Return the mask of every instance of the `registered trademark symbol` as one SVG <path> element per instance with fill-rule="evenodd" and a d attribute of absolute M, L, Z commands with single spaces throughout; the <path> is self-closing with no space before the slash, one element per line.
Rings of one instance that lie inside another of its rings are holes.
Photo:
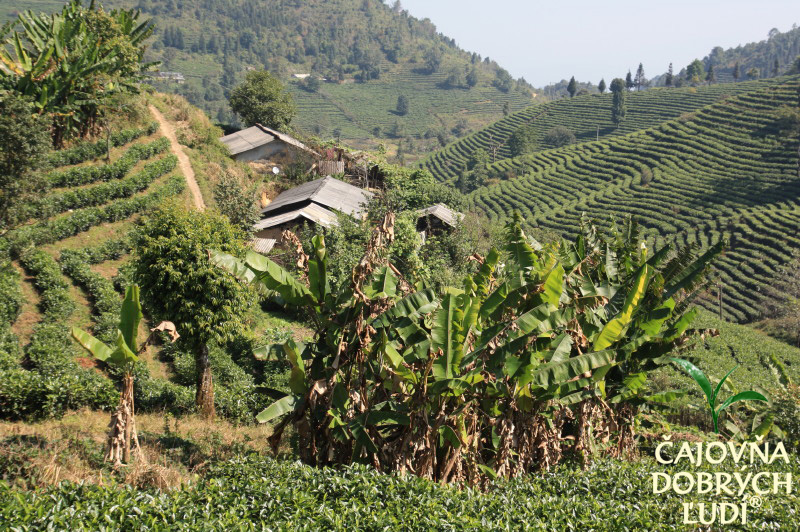
<path fill-rule="evenodd" d="M 758 508 L 762 506 L 763 502 L 760 496 L 753 496 L 747 501 L 749 505 L 755 508 Z"/>

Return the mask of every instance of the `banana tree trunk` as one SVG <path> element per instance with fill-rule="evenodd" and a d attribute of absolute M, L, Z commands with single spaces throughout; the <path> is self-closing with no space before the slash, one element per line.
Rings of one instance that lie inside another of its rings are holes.
<path fill-rule="evenodd" d="M 204 342 L 197 351 L 195 356 L 196 366 L 196 404 L 201 415 L 207 419 L 212 419 L 215 417 L 214 394 L 213 381 L 209 358 L 208 347 Z"/>
<path fill-rule="evenodd" d="M 108 434 L 106 460 L 117 466 L 130 462 L 131 450 L 131 440 L 134 440 L 137 450 L 140 450 L 135 424 L 134 413 L 134 375 L 127 374 L 123 377 L 120 404 L 112 415 Z"/>

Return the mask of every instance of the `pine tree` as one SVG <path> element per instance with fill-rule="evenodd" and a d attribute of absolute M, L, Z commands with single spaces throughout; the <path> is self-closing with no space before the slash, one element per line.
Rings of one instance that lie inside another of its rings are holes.
<path fill-rule="evenodd" d="M 164 31 L 163 40 L 164 46 L 169 47 L 173 46 L 174 39 L 173 38 L 172 27 L 167 27 Z"/>
<path fill-rule="evenodd" d="M 674 79 L 673 69 L 673 65 L 671 62 L 669 65 L 668 71 L 666 75 L 665 84 L 667 87 L 671 87 L 673 85 Z"/>
<path fill-rule="evenodd" d="M 635 84 L 638 92 L 642 87 L 646 84 L 646 80 L 645 73 L 641 62 L 638 67 L 635 79 Z"/>
<path fill-rule="evenodd" d="M 776 57 L 773 64 L 773 71 L 772 73 L 773 77 L 777 77 L 779 75 L 780 67 L 780 63 L 778 58 Z"/>
<path fill-rule="evenodd" d="M 570 97 L 574 97 L 576 92 L 577 92 L 577 85 L 574 76 L 570 79 L 570 80 L 567 87 L 567 90 L 570 95 Z"/>
<path fill-rule="evenodd" d="M 598 89 L 602 95 L 606 90 L 606 84 L 603 78 L 601 80 L 598 85 Z"/>
<path fill-rule="evenodd" d="M 631 90 L 635 85 L 633 81 L 631 72 L 629 70 L 628 72 L 624 82 L 625 83 L 625 87 L 627 90 Z"/>
<path fill-rule="evenodd" d="M 733 72 L 733 77 L 735 81 L 739 80 L 741 76 L 741 71 L 739 62 L 738 61 L 735 65 Z"/>

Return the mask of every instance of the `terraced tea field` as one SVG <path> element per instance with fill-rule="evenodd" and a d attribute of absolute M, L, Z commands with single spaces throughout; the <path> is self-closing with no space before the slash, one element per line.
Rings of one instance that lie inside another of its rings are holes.
<path fill-rule="evenodd" d="M 706 248 L 723 238 L 731 241 L 728 251 L 716 263 L 722 291 L 724 316 L 743 323 L 759 316 L 757 298 L 760 287 L 772 281 L 776 272 L 800 245 L 800 179 L 798 175 L 797 139 L 779 135 L 773 114 L 781 105 L 797 105 L 800 82 L 796 77 L 780 84 L 750 85 L 755 90 L 734 96 L 653 128 L 594 142 L 588 142 L 498 162 L 490 171 L 512 171 L 521 177 L 481 189 L 469 196 L 472 206 L 494 218 L 505 218 L 515 210 L 521 211 L 530 226 L 544 228 L 566 235 L 574 235 L 582 214 L 601 219 L 631 215 L 642 224 L 651 244 L 660 245 L 669 241 Z M 707 307 L 717 309 L 717 301 L 707 301 Z"/>
<path fill-rule="evenodd" d="M 516 130 L 525 125 L 530 125 L 535 131 L 537 150 L 554 148 L 543 140 L 547 132 L 557 126 L 563 126 L 573 131 L 578 142 L 595 141 L 598 135 L 601 140 L 630 133 L 657 125 L 667 120 L 687 116 L 701 108 L 730 96 L 755 90 L 776 83 L 774 79 L 729 84 L 721 84 L 704 87 L 672 89 L 661 88 L 629 93 L 627 97 L 627 117 L 620 127 L 615 128 L 611 120 L 611 110 L 612 98 L 610 94 L 581 96 L 530 107 L 496 122 L 490 126 L 455 142 L 434 153 L 419 163 L 438 179 L 444 181 L 455 179 L 475 149 L 485 149 L 496 162 L 512 157 L 506 144 L 509 138 Z"/>
<path fill-rule="evenodd" d="M 48 191 L 25 206 L 29 222 L 5 234 L 0 244 L 16 258 L 15 267 L 22 275 L 22 292 L 26 299 L 12 328 L 24 351 L 24 355 L 16 348 L 3 350 L 0 367 L 3 371 L 1 390 L 8 397 L 39 398 L 26 403 L 10 404 L 0 400 L 0 413 L 13 416 L 48 414 L 83 406 L 104 407 L 114 402 L 116 394 L 112 382 L 95 370 L 93 362 L 82 358 L 69 336 L 68 325 L 91 326 L 101 338 L 113 337 L 117 327 L 120 296 L 114 278 L 129 249 L 129 233 L 135 218 L 153 209 L 167 198 L 185 198 L 185 180 L 177 170 L 177 158 L 169 152 L 169 143 L 154 123 L 130 127 L 113 135 L 110 161 L 106 162 L 106 140 L 83 144 L 49 155 L 52 169 L 47 171 Z"/>
<path fill-rule="evenodd" d="M 344 143 L 356 148 L 375 148 L 382 137 L 391 139 L 397 123 L 399 136 L 423 137 L 426 132 L 452 128 L 460 120 L 464 120 L 471 129 L 477 129 L 501 116 L 504 104 L 508 103 L 513 112 L 527 108 L 533 102 L 530 91 L 513 90 L 505 94 L 493 87 L 489 78 L 484 76 L 479 84 L 472 89 L 460 88 L 446 89 L 444 85 L 449 67 L 443 67 L 440 72 L 432 74 L 417 73 L 411 65 L 393 65 L 386 62 L 380 79 L 364 83 L 323 83 L 317 93 L 310 93 L 301 89 L 295 84 L 290 84 L 299 112 L 294 124 L 305 132 L 329 138 L 337 128 Z M 404 117 L 394 113 L 399 95 L 409 97 L 409 112 Z M 434 138 L 428 143 L 436 143 Z"/>

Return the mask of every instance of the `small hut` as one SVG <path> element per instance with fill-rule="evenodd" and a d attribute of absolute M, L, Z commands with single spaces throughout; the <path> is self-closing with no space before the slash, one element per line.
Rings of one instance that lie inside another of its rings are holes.
<path fill-rule="evenodd" d="M 446 231 L 456 227 L 463 218 L 463 214 L 452 210 L 444 204 L 440 203 L 417 211 L 417 221 L 416 228 L 424 243 L 428 236 Z"/>

